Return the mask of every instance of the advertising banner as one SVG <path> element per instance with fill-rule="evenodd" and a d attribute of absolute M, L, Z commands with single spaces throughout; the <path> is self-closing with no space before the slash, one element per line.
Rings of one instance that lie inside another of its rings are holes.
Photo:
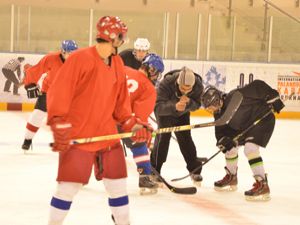
<path fill-rule="evenodd" d="M 34 103 L 37 99 L 28 99 L 27 96 L 26 91 L 23 85 L 21 85 L 22 81 L 24 77 L 24 65 L 27 64 L 35 65 L 44 55 L 24 54 L 18 54 L 2 53 L 0 56 L 0 70 L 1 68 L 0 75 L 0 102 L 9 103 Z M 24 61 L 21 62 L 20 71 L 20 76 L 18 76 L 17 70 L 10 73 L 6 74 L 2 71 L 6 64 L 12 63 L 13 61 L 18 59 L 18 57 L 24 57 Z M 16 89 L 14 92 L 14 88 Z"/>
<path fill-rule="evenodd" d="M 170 71 L 167 69 L 179 69 L 184 66 L 191 68 L 195 72 L 201 75 L 203 79 L 204 86 L 213 85 L 224 92 L 228 92 L 234 89 L 242 87 L 256 79 L 263 80 L 273 88 L 278 90 L 282 99 L 284 100 L 290 97 L 289 101 L 285 102 L 286 106 L 283 111 L 300 112 L 300 65 L 290 64 L 276 64 L 254 63 L 223 62 L 187 61 L 167 60 L 168 62 L 167 66 L 171 66 L 171 68 L 166 67 L 165 72 Z M 290 93 L 294 93 L 292 97 Z"/>

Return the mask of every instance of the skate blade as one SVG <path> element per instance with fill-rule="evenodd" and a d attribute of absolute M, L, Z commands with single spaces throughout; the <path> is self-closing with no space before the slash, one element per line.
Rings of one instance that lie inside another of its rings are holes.
<path fill-rule="evenodd" d="M 158 188 L 164 188 L 164 183 L 160 182 L 157 182 Z"/>
<path fill-rule="evenodd" d="M 203 182 L 200 181 L 193 181 L 193 184 L 198 187 L 201 187 L 201 183 Z"/>
<path fill-rule="evenodd" d="M 140 195 L 153 195 L 157 193 L 157 189 L 142 188 L 140 188 Z"/>
<path fill-rule="evenodd" d="M 216 186 L 214 187 L 215 191 L 222 192 L 232 192 L 237 190 L 237 186 L 235 185 L 229 185 L 231 186 L 219 187 Z"/>
<path fill-rule="evenodd" d="M 25 155 L 29 153 L 29 150 L 22 149 Z"/>
<path fill-rule="evenodd" d="M 269 193 L 265 194 L 256 196 L 245 196 L 245 199 L 248 201 L 265 202 L 271 200 L 270 194 Z"/>
<path fill-rule="evenodd" d="M 157 188 L 164 188 L 164 183 L 162 182 L 156 181 L 152 181 L 157 184 Z"/>
<path fill-rule="evenodd" d="M 33 149 L 22 149 L 24 153 L 25 154 L 29 154 L 33 152 Z"/>

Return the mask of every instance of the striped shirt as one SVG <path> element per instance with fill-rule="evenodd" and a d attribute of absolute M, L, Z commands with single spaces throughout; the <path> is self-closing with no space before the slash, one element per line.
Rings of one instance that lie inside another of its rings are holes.
<path fill-rule="evenodd" d="M 2 67 L 5 69 L 11 70 L 13 72 L 17 70 L 20 70 L 21 63 L 20 62 L 18 59 L 12 59 Z"/>

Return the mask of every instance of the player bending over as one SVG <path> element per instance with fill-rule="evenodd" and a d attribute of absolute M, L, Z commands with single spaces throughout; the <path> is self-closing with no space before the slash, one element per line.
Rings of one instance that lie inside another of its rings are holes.
<path fill-rule="evenodd" d="M 215 190 L 220 191 L 233 191 L 237 189 L 238 149 L 239 146 L 244 146 L 244 153 L 247 158 L 255 180 L 252 188 L 244 193 L 246 200 L 254 201 L 259 200 L 266 201 L 270 199 L 270 191 L 267 178 L 259 148 L 266 147 L 272 135 L 275 124 L 275 117 L 272 112 L 236 141 L 234 138 L 253 124 L 269 111 L 273 109 L 278 114 L 284 106 L 277 91 L 273 89 L 263 81 L 256 80 L 242 88 L 233 90 L 227 94 L 223 93 L 214 87 L 210 86 L 206 87 L 202 99 L 202 104 L 206 109 L 214 114 L 215 119 L 220 118 L 230 103 L 231 98 L 235 92 L 240 92 L 243 97 L 242 103 L 237 110 L 227 125 L 215 127 L 215 134 L 217 141 L 217 146 L 225 153 L 226 165 L 225 169 L 226 173 L 224 178 L 214 183 Z"/>

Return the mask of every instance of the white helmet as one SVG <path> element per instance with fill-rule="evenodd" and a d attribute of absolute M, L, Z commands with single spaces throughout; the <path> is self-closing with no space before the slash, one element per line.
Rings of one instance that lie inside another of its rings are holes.
<path fill-rule="evenodd" d="M 144 38 L 137 38 L 135 42 L 134 43 L 134 48 L 135 50 L 139 50 L 148 51 L 150 48 L 150 41 L 149 43 L 148 39 Z"/>

